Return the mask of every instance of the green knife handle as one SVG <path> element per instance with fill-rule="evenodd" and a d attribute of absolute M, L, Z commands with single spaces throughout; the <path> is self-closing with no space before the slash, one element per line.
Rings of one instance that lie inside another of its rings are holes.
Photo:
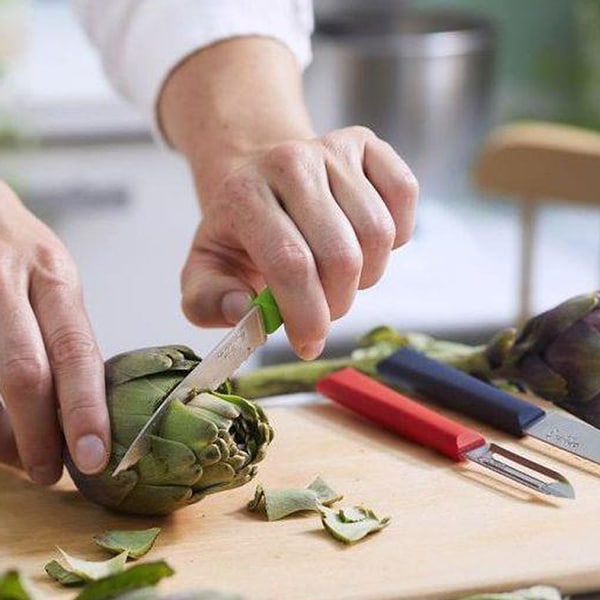
<path fill-rule="evenodd" d="M 254 298 L 253 303 L 261 309 L 266 333 L 270 334 L 277 330 L 282 325 L 283 321 L 276 302 L 269 288 L 266 288 Z"/>

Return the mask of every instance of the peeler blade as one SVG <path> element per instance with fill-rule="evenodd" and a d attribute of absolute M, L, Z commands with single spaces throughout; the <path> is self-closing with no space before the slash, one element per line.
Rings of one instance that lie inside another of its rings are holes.
<path fill-rule="evenodd" d="M 557 497 L 573 499 L 575 495 L 574 489 L 568 480 L 560 473 L 524 457 L 494 443 L 487 443 L 465 453 L 465 457 L 482 466 L 511 479 L 515 482 L 541 493 Z M 507 459 L 511 462 L 523 466 L 526 470 L 515 467 L 501 458 Z M 545 479 L 540 478 L 539 475 L 543 476 Z"/>

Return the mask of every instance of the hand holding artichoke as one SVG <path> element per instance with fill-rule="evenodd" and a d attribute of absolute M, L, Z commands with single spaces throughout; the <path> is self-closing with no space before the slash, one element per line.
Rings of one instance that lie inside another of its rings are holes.
<path fill-rule="evenodd" d="M 202 360 L 185 346 L 166 346 L 136 350 L 115 356 L 106 362 L 107 400 L 111 422 L 112 440 L 111 456 L 107 469 L 98 475 L 85 475 L 77 470 L 69 455 L 65 456 L 65 462 L 73 480 L 83 495 L 92 501 L 123 512 L 151 515 L 165 514 L 200 500 L 209 494 L 241 486 L 251 480 L 256 472 L 256 464 L 264 458 L 267 446 L 273 437 L 273 432 L 262 409 L 251 402 L 230 393 L 226 383 L 216 391 L 201 392 L 186 404 L 175 400 L 160 421 L 158 429 L 151 438 L 151 451 L 133 467 L 112 478 L 112 472 L 139 431 L 156 409 L 162 400 Z"/>

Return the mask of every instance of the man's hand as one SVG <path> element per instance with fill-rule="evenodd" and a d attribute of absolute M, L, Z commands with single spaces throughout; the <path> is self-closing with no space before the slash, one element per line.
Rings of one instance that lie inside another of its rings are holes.
<path fill-rule="evenodd" d="M 290 340 L 301 357 L 311 359 L 321 353 L 330 322 L 342 316 L 350 309 L 357 289 L 367 288 L 377 282 L 384 272 L 391 250 L 405 243 L 412 233 L 416 183 L 409 170 L 391 148 L 368 130 L 357 127 L 334 132 L 320 139 L 285 142 L 248 159 L 225 176 L 222 183 L 203 204 L 205 208 L 183 275 L 183 308 L 189 319 L 199 325 L 235 323 L 249 306 L 254 290 L 259 290 L 267 283 L 277 299 Z"/>
<path fill-rule="evenodd" d="M 225 42 L 200 52 L 175 70 L 164 88 L 160 106 L 164 128 L 173 143 L 186 154 L 195 175 L 203 216 L 182 275 L 183 309 L 189 320 L 200 325 L 234 324 L 250 306 L 251 297 L 267 283 L 275 295 L 292 345 L 301 358 L 310 359 L 320 355 L 331 322 L 348 312 L 357 290 L 373 285 L 382 276 L 391 251 L 409 240 L 413 227 L 418 185 L 410 170 L 390 146 L 363 127 L 351 127 L 317 138 L 312 130 L 302 102 L 299 70 L 291 54 L 274 40 L 247 38 Z"/>
<path fill-rule="evenodd" d="M 62 436 L 59 419 L 70 451 L 78 467 L 85 473 L 96 473 L 106 465 L 110 444 L 109 425 L 104 396 L 104 373 L 103 364 L 83 304 L 81 289 L 75 267 L 67 251 L 55 235 L 26 209 L 6 185 L 0 181 L 0 393 L 3 399 L 0 403 L 0 461 L 24 468 L 35 483 L 52 484 L 58 480 L 62 471 Z"/>

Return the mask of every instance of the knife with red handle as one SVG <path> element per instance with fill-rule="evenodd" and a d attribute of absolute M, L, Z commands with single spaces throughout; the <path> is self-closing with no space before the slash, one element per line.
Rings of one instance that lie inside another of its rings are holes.
<path fill-rule="evenodd" d="M 471 460 L 520 484 L 545 494 L 566 498 L 574 498 L 574 490 L 566 478 L 559 473 L 495 444 L 488 444 L 485 438 L 477 431 L 439 414 L 360 372 L 351 368 L 346 368 L 329 375 L 317 382 L 316 389 L 325 396 L 370 420 L 412 441 L 435 450 L 457 462 Z M 513 464 L 523 465 L 529 472 L 517 468 Z M 545 478 L 541 479 L 529 473 L 536 472 Z M 502 461 L 501 456 L 509 459 L 512 464 Z"/>

